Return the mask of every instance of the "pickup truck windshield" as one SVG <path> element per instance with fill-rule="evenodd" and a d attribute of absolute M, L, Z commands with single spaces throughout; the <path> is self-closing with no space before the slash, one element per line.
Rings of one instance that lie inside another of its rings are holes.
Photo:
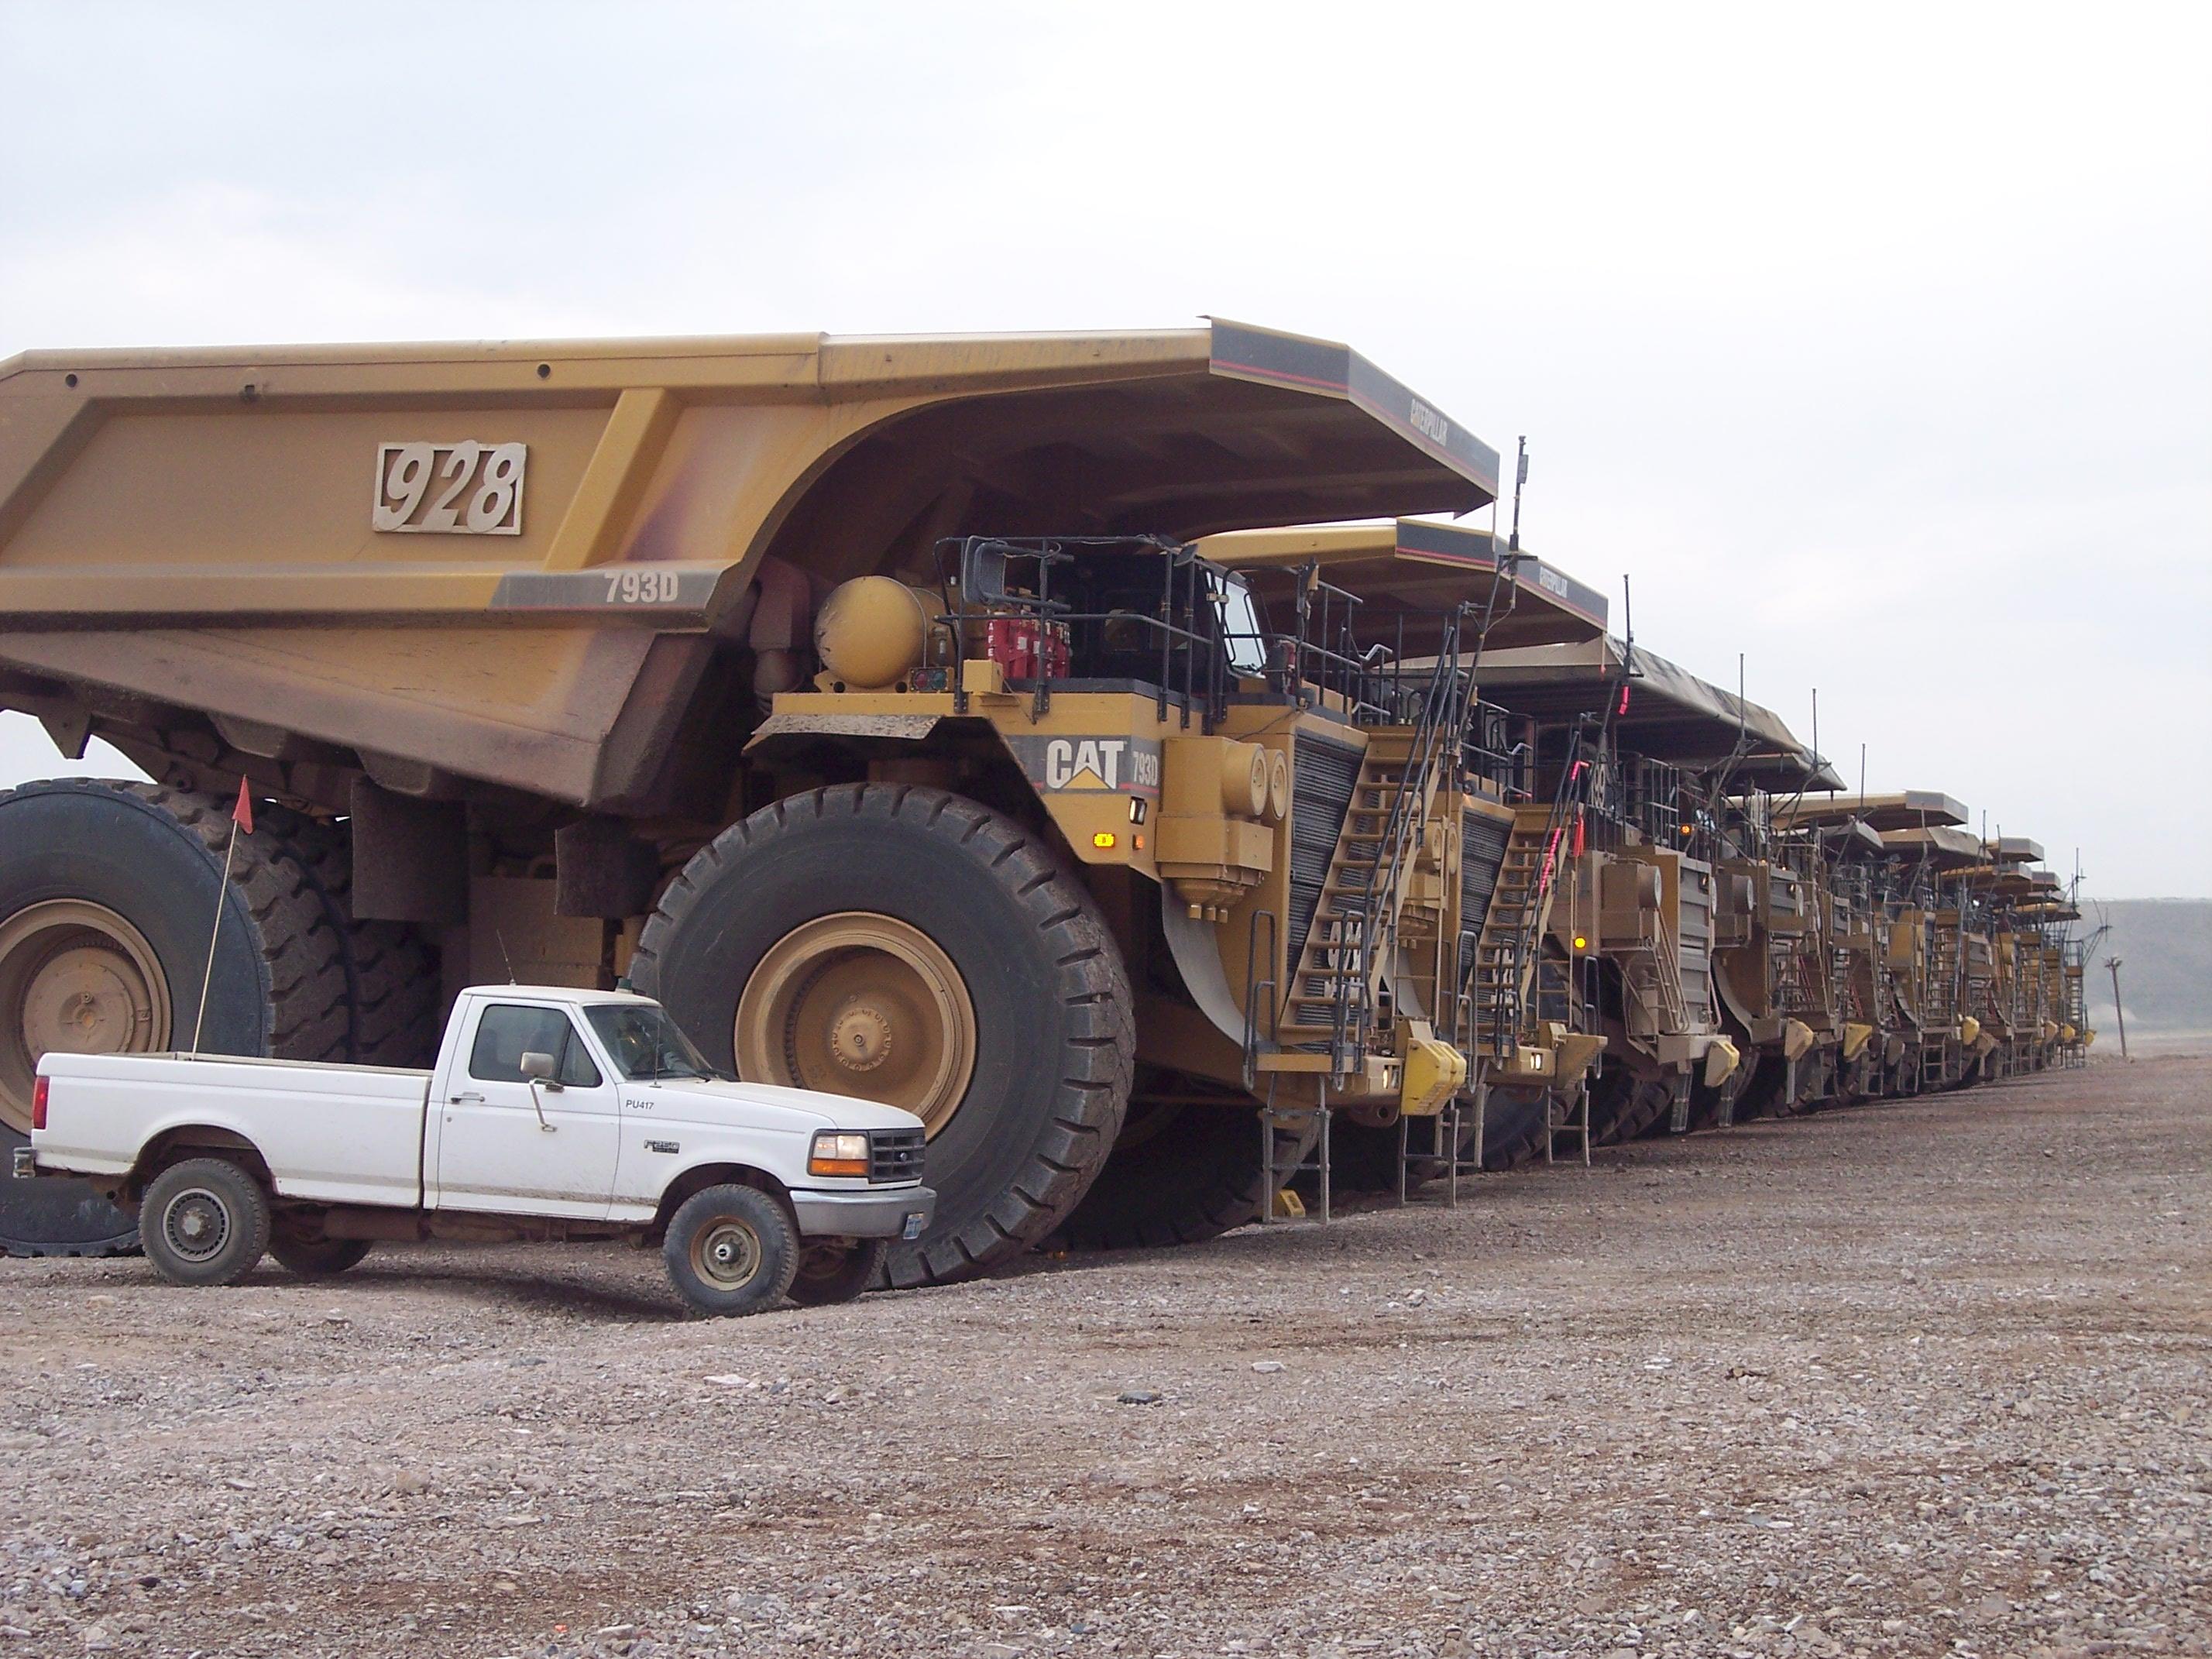
<path fill-rule="evenodd" d="M 713 1079 L 716 1074 L 659 1006 L 602 1003 L 585 1008 L 586 1015 L 600 1037 L 616 1068 L 625 1079 Z"/>

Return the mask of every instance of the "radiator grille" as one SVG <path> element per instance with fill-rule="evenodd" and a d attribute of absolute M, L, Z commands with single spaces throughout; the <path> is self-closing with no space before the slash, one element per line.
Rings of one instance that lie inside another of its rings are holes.
<path fill-rule="evenodd" d="M 1300 731 L 1295 738 L 1290 872 L 1289 960 L 1298 962 L 1346 820 L 1361 764 L 1361 751 L 1353 746 Z"/>
<path fill-rule="evenodd" d="M 878 1129 L 870 1131 L 871 1164 L 869 1180 L 874 1183 L 892 1183 L 919 1181 L 922 1176 L 926 1149 L 926 1132 L 920 1128 L 911 1129 Z"/>
<path fill-rule="evenodd" d="M 1512 827 L 1510 819 L 1496 819 L 1472 812 L 1463 814 L 1462 865 L 1461 925 L 1463 960 L 1472 961 L 1474 945 L 1483 929 Z"/>

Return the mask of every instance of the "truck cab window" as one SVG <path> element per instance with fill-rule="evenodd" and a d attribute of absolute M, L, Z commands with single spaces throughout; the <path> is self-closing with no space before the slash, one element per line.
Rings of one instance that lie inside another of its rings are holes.
<path fill-rule="evenodd" d="M 556 1061 L 555 1076 L 565 1087 L 597 1088 L 603 1079 L 567 1015 L 559 1009 L 498 1004 L 486 1009 L 479 1023 L 470 1060 L 470 1076 L 479 1080 L 521 1084 L 526 1081 L 520 1069 L 521 1055 L 533 1051 L 551 1054 Z"/>
<path fill-rule="evenodd" d="M 1217 599 L 1220 611 L 1221 634 L 1231 670 L 1240 676 L 1255 677 L 1263 674 L 1267 668 L 1267 643 L 1263 624 L 1249 586 L 1241 575 L 1229 574 L 1215 578 Z"/>

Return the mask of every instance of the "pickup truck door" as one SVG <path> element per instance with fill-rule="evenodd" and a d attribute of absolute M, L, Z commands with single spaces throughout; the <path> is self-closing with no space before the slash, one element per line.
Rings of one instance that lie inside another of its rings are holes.
<path fill-rule="evenodd" d="M 440 1079 L 441 1096 L 431 1103 L 442 1119 L 437 1141 L 434 1207 L 599 1219 L 609 1214 L 620 1142 L 618 1091 L 563 1006 L 489 1000 L 477 1010 L 474 1030 L 464 1033 Z M 520 1069 L 521 1056 L 532 1051 L 553 1055 L 558 1088 L 538 1085 L 536 1099 Z"/>

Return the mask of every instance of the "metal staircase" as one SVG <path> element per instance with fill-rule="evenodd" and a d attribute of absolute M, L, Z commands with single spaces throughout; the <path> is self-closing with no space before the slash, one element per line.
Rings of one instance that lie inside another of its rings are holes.
<path fill-rule="evenodd" d="M 1344 823 L 1290 982 L 1276 1034 L 1280 1048 L 1260 1061 L 1261 1070 L 1323 1072 L 1340 1078 L 1358 1073 L 1374 1051 L 1383 1023 L 1380 1017 L 1413 866 L 1450 757 L 1455 757 L 1473 690 L 1473 677 L 1458 667 L 1458 618 L 1446 623 L 1443 641 L 1426 683 L 1413 695 L 1414 720 L 1409 724 L 1370 726 Z"/>
<path fill-rule="evenodd" d="M 1463 989 L 1474 1003 L 1476 1053 L 1498 1060 L 1510 1059 L 1526 1032 L 1535 1000 L 1543 995 L 1541 942 L 1549 927 L 1560 873 L 1571 853 L 1568 839 L 1586 804 L 1594 770 L 1587 758 L 1577 757 L 1563 769 L 1559 784 L 1548 807 L 1522 807 L 1517 811 L 1472 963 L 1462 965 Z M 1563 977 L 1553 990 L 1563 999 L 1568 990 Z"/>
<path fill-rule="evenodd" d="M 1926 1022 L 1921 1033 L 1920 1079 L 1922 1089 L 1940 1088 L 1946 1082 L 1945 1067 L 1950 1042 L 1954 1039 L 1959 1026 L 1961 958 L 1960 948 L 1964 917 L 1957 909 L 1936 912 L 1929 935 L 1925 998 Z"/>
<path fill-rule="evenodd" d="M 1518 809 L 1467 978 L 1473 1003 L 1474 1035 L 1479 1053 L 1499 1059 L 1510 1057 L 1525 1030 L 1523 1014 L 1528 1005 L 1539 945 L 1548 922 L 1556 886 L 1557 841 L 1548 809 L 1528 807 Z"/>

